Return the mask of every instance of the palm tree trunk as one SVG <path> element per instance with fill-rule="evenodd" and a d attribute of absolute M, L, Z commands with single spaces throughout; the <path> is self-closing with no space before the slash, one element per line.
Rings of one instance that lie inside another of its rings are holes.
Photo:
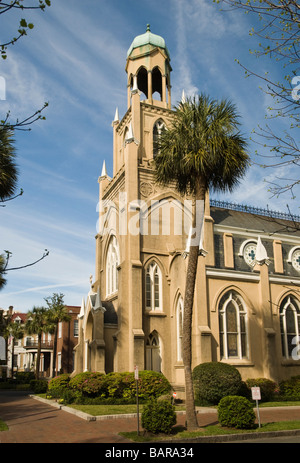
<path fill-rule="evenodd" d="M 11 337 L 11 344 L 12 342 L 11 347 L 12 345 L 11 354 L 11 377 L 13 380 L 14 364 L 14 337 Z"/>
<path fill-rule="evenodd" d="M 52 374 L 52 378 L 54 378 L 56 374 L 57 352 L 57 348 L 58 330 L 58 323 L 56 323 L 55 328 L 54 336 L 53 351 L 53 363 Z"/>
<path fill-rule="evenodd" d="M 184 303 L 183 330 L 183 361 L 185 374 L 186 404 L 186 422 L 188 431 L 198 428 L 197 418 L 195 409 L 194 392 L 192 377 L 192 330 L 193 308 L 194 297 L 196 278 L 197 273 L 198 259 L 200 236 L 199 229 L 201 225 L 196 220 L 196 215 L 197 201 L 203 201 L 203 207 L 204 204 L 206 188 L 199 182 L 195 196 L 196 204 L 193 209 L 193 229 L 198 229 L 197 238 L 192 241 L 189 251 L 188 265 L 186 277 L 186 283 Z"/>

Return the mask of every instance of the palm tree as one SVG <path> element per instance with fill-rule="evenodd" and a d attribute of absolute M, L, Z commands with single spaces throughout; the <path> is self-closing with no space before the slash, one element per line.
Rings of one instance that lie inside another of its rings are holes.
<path fill-rule="evenodd" d="M 11 342 L 12 349 L 11 350 L 11 376 L 13 379 L 14 358 L 14 344 L 15 340 L 19 340 L 23 338 L 24 334 L 24 327 L 20 324 L 16 322 L 11 321 L 6 327 L 4 337 L 6 338 L 10 338 Z"/>
<path fill-rule="evenodd" d="M 3 126 L 0 126 L 0 202 L 12 196 L 15 190 L 17 181 L 18 170 L 15 163 L 15 149 L 13 145 L 13 131 Z"/>
<path fill-rule="evenodd" d="M 61 322 L 67 322 L 71 320 L 71 316 L 68 314 L 63 300 L 64 296 L 63 294 L 54 293 L 52 297 L 44 298 L 48 306 L 49 312 L 49 318 L 54 326 L 54 337 L 53 356 L 54 360 L 53 364 L 52 377 L 55 377 L 56 363 L 57 344 L 58 334 L 58 324 Z"/>
<path fill-rule="evenodd" d="M 157 182 L 163 185 L 167 185 L 175 181 L 175 188 L 182 194 L 190 194 L 198 202 L 204 203 L 206 194 L 209 189 L 220 191 L 232 191 L 244 174 L 249 164 L 249 158 L 246 152 L 246 142 L 239 132 L 239 117 L 233 104 L 225 100 L 219 102 L 202 94 L 197 97 L 190 98 L 176 106 L 172 125 L 162 133 L 159 145 L 159 151 L 154 160 Z M 197 420 L 195 412 L 194 396 L 191 366 L 192 362 L 191 333 L 194 294 L 198 260 L 200 233 L 193 234 L 190 245 L 186 281 L 184 304 L 183 337 L 183 361 L 185 374 L 187 427 L 191 430 L 197 428 Z M 195 206 L 193 212 L 193 229 L 202 225 L 196 222 Z"/>
<path fill-rule="evenodd" d="M 35 370 L 36 379 L 39 379 L 40 367 L 41 345 L 42 338 L 42 334 L 51 332 L 55 331 L 53 325 L 49 319 L 48 310 L 44 307 L 33 307 L 32 311 L 28 312 L 25 327 L 25 331 L 29 334 L 36 334 L 38 337 L 37 355 L 36 362 L 36 372 Z"/>
<path fill-rule="evenodd" d="M 4 275 L 7 262 L 4 255 L 2 254 L 0 254 L 0 290 L 6 283 L 6 279 L 2 276 Z"/>

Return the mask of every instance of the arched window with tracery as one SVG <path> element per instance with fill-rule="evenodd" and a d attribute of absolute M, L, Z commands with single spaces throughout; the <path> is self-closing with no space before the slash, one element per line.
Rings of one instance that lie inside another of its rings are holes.
<path fill-rule="evenodd" d="M 162 310 L 162 276 L 161 271 L 158 265 L 154 260 L 146 268 L 145 282 L 146 292 L 146 307 L 148 310 L 157 311 Z"/>
<path fill-rule="evenodd" d="M 161 360 L 160 343 L 158 333 L 154 330 L 149 336 L 147 339 L 146 344 L 146 370 L 150 370 L 160 372 L 161 370 Z"/>
<path fill-rule="evenodd" d="M 220 351 L 221 359 L 227 359 L 236 358 L 238 359 L 247 358 L 248 354 L 247 325 L 247 314 L 245 302 L 241 296 L 236 291 L 227 291 L 221 299 L 219 305 L 219 324 L 220 346 Z"/>
<path fill-rule="evenodd" d="M 289 295 L 285 297 L 280 305 L 280 323 L 281 335 L 282 353 L 283 357 L 288 358 L 293 358 L 293 351 L 298 344 L 300 332 L 300 303 L 293 295 Z"/>
<path fill-rule="evenodd" d="M 118 276 L 119 254 L 119 249 L 117 240 L 115 236 L 112 236 L 108 247 L 106 259 L 106 296 L 109 296 L 115 293 L 118 289 Z"/>
<path fill-rule="evenodd" d="M 158 119 L 154 125 L 153 130 L 153 157 L 155 157 L 160 151 L 160 138 L 162 133 L 166 128 L 164 121 L 162 119 Z"/>

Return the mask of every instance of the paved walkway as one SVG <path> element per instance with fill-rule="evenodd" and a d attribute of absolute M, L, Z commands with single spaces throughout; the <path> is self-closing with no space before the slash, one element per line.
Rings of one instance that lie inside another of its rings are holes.
<path fill-rule="evenodd" d="M 116 443 L 132 443 L 117 434 L 122 431 L 135 431 L 137 427 L 137 418 L 117 418 L 98 421 L 87 421 L 77 416 L 31 398 L 28 393 L 16 391 L 0 391 L 0 417 L 8 426 L 10 430 L 0 432 L 0 443 Z M 261 422 L 300 419 L 300 407 L 282 407 L 278 408 L 260 409 Z M 201 408 L 198 418 L 199 425 L 204 426 L 217 422 L 217 412 L 207 412 Z M 186 415 L 177 415 L 177 425 L 184 424 Z"/>

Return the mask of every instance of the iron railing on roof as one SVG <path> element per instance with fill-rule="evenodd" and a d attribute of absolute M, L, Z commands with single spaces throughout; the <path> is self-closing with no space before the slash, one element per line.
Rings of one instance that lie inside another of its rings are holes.
<path fill-rule="evenodd" d="M 249 213 L 251 214 L 258 215 L 290 221 L 296 222 L 300 222 L 300 216 L 289 213 L 285 213 L 278 211 L 274 211 L 267 208 L 262 208 L 229 202 L 225 201 L 210 199 L 210 204 L 212 207 L 216 207 L 243 212 Z"/>

